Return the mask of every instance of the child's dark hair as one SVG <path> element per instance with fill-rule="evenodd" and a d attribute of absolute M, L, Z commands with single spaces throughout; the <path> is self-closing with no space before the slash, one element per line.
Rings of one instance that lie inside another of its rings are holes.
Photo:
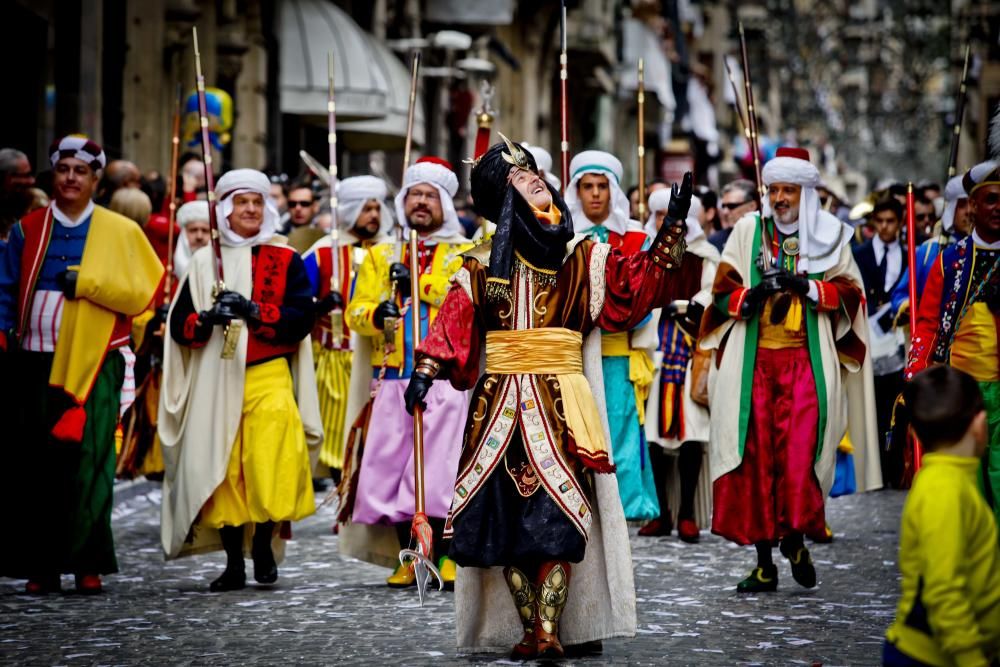
<path fill-rule="evenodd" d="M 944 364 L 926 369 L 919 373 L 904 387 L 903 395 L 910 417 L 910 425 L 925 448 L 931 450 L 956 443 L 964 436 L 976 415 L 984 409 L 984 401 L 977 382 L 967 374 Z"/>

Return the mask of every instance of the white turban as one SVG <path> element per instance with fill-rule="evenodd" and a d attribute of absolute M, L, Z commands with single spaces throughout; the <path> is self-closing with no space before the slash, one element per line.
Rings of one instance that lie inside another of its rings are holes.
<path fill-rule="evenodd" d="M 405 213 L 404 203 L 408 190 L 414 185 L 427 184 L 436 188 L 439 194 L 444 220 L 443 226 L 431 234 L 431 238 L 464 237 L 464 230 L 458 218 L 453 199 L 458 189 L 458 179 L 450 164 L 443 159 L 432 157 L 423 157 L 406 169 L 402 187 L 396 196 L 394 202 L 397 217 L 407 238 L 410 230 Z"/>
<path fill-rule="evenodd" d="M 546 181 L 555 189 L 558 191 L 561 185 L 561 180 L 552 173 L 553 159 L 550 153 L 545 149 L 539 146 L 532 145 L 526 142 L 521 142 L 521 145 L 533 155 L 536 165 Z"/>
<path fill-rule="evenodd" d="M 345 178 L 339 182 L 337 189 L 337 222 L 340 227 L 349 231 L 353 228 L 361 212 L 368 201 L 373 199 L 378 201 L 381 209 L 381 220 L 379 230 L 379 235 L 389 235 L 393 224 L 391 213 L 385 203 L 388 193 L 386 183 L 378 177 L 367 175 Z"/>
<path fill-rule="evenodd" d="M 667 210 L 671 197 L 671 188 L 662 188 L 652 193 L 649 197 L 648 204 L 650 215 L 645 225 L 644 229 L 651 239 L 657 235 L 656 220 L 656 212 Z M 685 222 L 687 227 L 685 239 L 688 244 L 699 238 L 704 238 L 704 232 L 701 224 L 700 217 L 704 209 L 701 199 L 693 195 Z"/>
<path fill-rule="evenodd" d="M 186 272 L 193 253 L 191 249 L 184 229 L 189 223 L 199 221 L 209 223 L 209 206 L 207 201 L 201 200 L 186 202 L 177 210 L 176 217 L 177 224 L 182 228 L 175 246 L 173 261 L 173 273 L 179 278 L 183 277 Z"/>
<path fill-rule="evenodd" d="M 208 202 L 203 200 L 190 201 L 184 204 L 177 210 L 176 217 L 177 222 L 182 228 L 191 222 L 198 221 L 209 222 L 209 211 Z"/>
<path fill-rule="evenodd" d="M 821 209 L 819 198 L 816 188 L 820 182 L 819 170 L 809 161 L 809 154 L 805 149 L 784 147 L 778 149 L 776 156 L 765 164 L 762 171 L 762 177 L 765 187 L 775 183 L 789 183 L 801 186 L 801 191 L 798 218 L 798 228 L 801 249 L 798 264 L 798 271 L 808 273 L 822 273 L 839 263 L 841 250 L 851 239 L 854 231 L 833 215 Z M 773 216 L 768 197 L 763 196 L 763 214 L 765 218 Z"/>
<path fill-rule="evenodd" d="M 944 231 L 951 232 L 954 226 L 954 218 L 958 201 L 967 198 L 967 194 L 964 187 L 962 175 L 957 175 L 947 181 L 944 191 L 944 195 L 945 204 L 941 219 L 942 227 Z"/>
<path fill-rule="evenodd" d="M 564 199 L 574 221 L 574 230 L 578 233 L 584 233 L 596 226 L 584 214 L 577 187 L 582 176 L 586 174 L 597 174 L 607 177 L 611 194 L 609 217 L 602 224 L 612 232 L 623 235 L 630 229 L 630 207 L 628 198 L 622 189 L 620 183 L 623 173 L 622 163 L 611 154 L 603 151 L 589 150 L 577 154 L 570 163 L 571 180 L 566 186 Z"/>
<path fill-rule="evenodd" d="M 270 182 L 267 176 L 259 171 L 251 169 L 237 169 L 226 172 L 216 183 L 215 191 L 218 198 L 216 212 L 222 246 L 243 247 L 263 244 L 270 240 L 277 232 L 280 215 L 277 209 L 270 199 Z M 233 231 L 228 219 L 234 210 L 233 199 L 237 194 L 256 193 L 263 197 L 264 205 L 263 223 L 258 233 L 253 237 L 245 238 Z"/>

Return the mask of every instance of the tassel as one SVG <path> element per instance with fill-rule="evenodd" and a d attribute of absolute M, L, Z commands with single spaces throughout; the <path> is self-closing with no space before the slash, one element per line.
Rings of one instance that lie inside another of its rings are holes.
<path fill-rule="evenodd" d="M 78 443 L 82 441 L 84 426 L 86 422 L 86 412 L 82 406 L 75 406 L 66 410 L 52 429 L 50 434 L 56 439 L 65 442 L 74 443 Z"/>
<path fill-rule="evenodd" d="M 789 307 L 787 315 L 785 319 L 785 330 L 796 332 L 800 330 L 802 325 L 802 303 L 800 298 L 793 298 Z"/>
<path fill-rule="evenodd" d="M 120 420 L 116 426 L 114 436 L 116 457 L 120 455 L 122 450 L 123 442 L 123 429 Z"/>

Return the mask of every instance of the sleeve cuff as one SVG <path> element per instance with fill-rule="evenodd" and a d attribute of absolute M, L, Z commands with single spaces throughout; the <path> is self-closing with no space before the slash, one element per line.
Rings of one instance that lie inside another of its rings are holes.
<path fill-rule="evenodd" d="M 743 304 L 749 291 L 748 288 L 742 287 L 730 293 L 727 308 L 727 314 L 734 319 L 741 319 L 741 313 Z"/>
<path fill-rule="evenodd" d="M 826 282 L 818 280 L 811 281 L 810 290 L 810 295 L 814 286 L 819 296 L 815 299 L 817 312 L 831 312 L 837 310 L 840 305 L 840 297 L 836 287 Z"/>
<path fill-rule="evenodd" d="M 258 305 L 260 309 L 260 322 L 264 324 L 274 324 L 278 322 L 280 318 L 280 308 L 274 304 L 266 303 L 259 303 Z"/>
<path fill-rule="evenodd" d="M 208 336 L 203 335 L 205 327 L 199 325 L 198 313 L 190 313 L 184 321 L 183 333 L 185 338 L 190 341 L 189 346 L 193 348 L 201 347 L 205 345 L 210 337 L 210 330 Z"/>

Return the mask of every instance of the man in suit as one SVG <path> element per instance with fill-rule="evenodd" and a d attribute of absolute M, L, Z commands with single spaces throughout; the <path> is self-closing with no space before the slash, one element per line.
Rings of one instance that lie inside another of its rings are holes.
<path fill-rule="evenodd" d="M 865 287 L 873 355 L 874 386 L 883 478 L 886 484 L 897 487 L 902 479 L 902 447 L 887 451 L 886 435 L 890 428 L 893 405 L 902 387 L 902 371 L 905 364 L 903 345 L 892 345 L 895 335 L 893 328 L 893 314 L 890 301 L 892 292 L 904 275 L 907 267 L 907 255 L 899 239 L 904 212 L 903 206 L 895 197 L 887 196 L 876 203 L 868 221 L 875 233 L 872 238 L 855 248 L 854 253 Z"/>

